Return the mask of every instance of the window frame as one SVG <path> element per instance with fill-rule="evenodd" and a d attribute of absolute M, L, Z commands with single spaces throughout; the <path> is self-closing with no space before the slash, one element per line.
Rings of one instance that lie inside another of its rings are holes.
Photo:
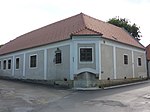
<path fill-rule="evenodd" d="M 29 56 L 29 67 L 30 69 L 34 69 L 38 67 L 38 55 L 37 54 L 33 54 Z M 36 56 L 36 66 L 35 67 L 31 67 L 31 58 L 32 56 Z"/>
<path fill-rule="evenodd" d="M 2 61 L 0 59 L 0 71 L 2 68 Z"/>
<path fill-rule="evenodd" d="M 62 52 L 58 47 L 57 50 L 55 52 L 55 64 L 57 65 L 62 64 Z M 57 54 L 60 54 L 60 62 L 57 62 Z"/>
<path fill-rule="evenodd" d="M 137 65 L 138 67 L 142 67 L 142 59 L 143 58 L 139 57 L 137 59 Z M 139 58 L 141 62 L 141 65 L 139 65 Z"/>
<path fill-rule="evenodd" d="M 20 69 L 20 57 L 16 57 L 15 60 L 15 69 L 18 70 Z M 19 59 L 19 67 L 17 69 L 17 59 Z"/>
<path fill-rule="evenodd" d="M 84 63 L 94 63 L 94 50 L 93 49 L 95 48 L 91 47 L 79 47 L 79 63 L 83 64 Z M 92 49 L 92 61 L 81 61 L 81 56 L 80 58 L 81 53 L 80 50 L 82 49 Z"/>
<path fill-rule="evenodd" d="M 3 60 L 3 70 L 6 70 L 7 68 L 7 60 Z M 5 65 L 4 67 L 4 62 L 6 62 Z"/>
<path fill-rule="evenodd" d="M 7 61 L 7 65 L 6 63 L 7 66 L 7 69 L 10 70 L 12 69 L 12 59 L 8 59 Z M 10 64 L 9 66 L 9 62 L 10 60 Z"/>
<path fill-rule="evenodd" d="M 61 52 L 57 52 L 56 54 L 55 52 L 55 64 L 61 64 L 62 62 L 62 56 Z M 61 59 L 57 60 L 57 55 L 60 54 L 59 58 Z"/>
<path fill-rule="evenodd" d="M 125 65 L 129 65 L 129 58 L 128 54 L 124 54 L 123 57 L 123 64 Z M 127 63 L 125 63 L 126 61 L 125 60 L 125 56 L 127 56 Z"/>

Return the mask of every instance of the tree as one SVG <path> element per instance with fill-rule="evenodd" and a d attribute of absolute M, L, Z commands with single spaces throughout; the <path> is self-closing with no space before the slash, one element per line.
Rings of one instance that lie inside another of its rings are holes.
<path fill-rule="evenodd" d="M 139 28 L 135 23 L 133 24 L 131 24 L 129 20 L 125 18 L 124 18 L 114 17 L 116 18 L 109 19 L 108 23 L 112 24 L 116 26 L 124 28 L 128 33 L 129 31 L 129 34 L 133 36 L 133 37 L 139 41 L 141 39 L 139 38 L 143 36 L 139 35 L 141 34 L 140 30 L 140 26 Z"/>

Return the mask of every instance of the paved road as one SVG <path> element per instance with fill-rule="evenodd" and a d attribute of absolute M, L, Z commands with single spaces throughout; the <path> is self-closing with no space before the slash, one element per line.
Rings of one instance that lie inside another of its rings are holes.
<path fill-rule="evenodd" d="M 55 89 L 48 87 L 38 85 L 22 83 L 0 80 L 0 112 L 150 112 L 150 84 L 149 82 L 147 83 L 130 86 L 112 89 L 103 90 L 89 91 L 78 91 L 59 89 Z"/>
<path fill-rule="evenodd" d="M 39 111 L 38 112 L 79 112 L 150 112 L 150 83 L 146 83 L 144 84 L 136 85 L 119 88 L 105 90 L 89 91 L 77 91 L 55 102 L 50 103 L 46 106 L 43 108 L 39 109 Z"/>
<path fill-rule="evenodd" d="M 53 102 L 62 98 L 71 93 L 72 93 L 72 91 L 61 89 L 57 89 L 51 88 L 47 86 L 43 86 L 41 85 L 28 83 L 16 82 L 12 81 L 0 80 L 0 112 L 31 112 L 36 109 L 36 108 L 41 107 L 48 103 Z"/>

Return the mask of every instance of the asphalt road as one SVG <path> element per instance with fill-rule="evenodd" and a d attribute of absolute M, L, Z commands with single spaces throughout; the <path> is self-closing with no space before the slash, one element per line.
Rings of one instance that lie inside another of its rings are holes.
<path fill-rule="evenodd" d="M 31 84 L 16 82 L 0 80 L 0 112 L 150 112 L 150 82 L 129 86 L 123 87 L 104 90 L 86 91 L 77 91 L 64 89 L 52 88 L 34 84 Z"/>

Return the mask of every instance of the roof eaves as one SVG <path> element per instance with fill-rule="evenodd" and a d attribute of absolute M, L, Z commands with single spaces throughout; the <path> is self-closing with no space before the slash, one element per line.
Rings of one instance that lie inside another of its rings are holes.
<path fill-rule="evenodd" d="M 100 32 L 94 30 L 90 28 L 87 27 L 85 28 L 96 33 L 102 36 L 103 34 Z"/>
<path fill-rule="evenodd" d="M 78 30 L 71 33 L 70 35 L 75 35 L 77 33 L 82 31 L 86 29 L 86 27 L 81 28 L 83 29 L 78 29 Z"/>
<path fill-rule="evenodd" d="M 143 49 L 143 46 L 140 47 L 133 45 L 122 42 L 119 41 L 114 39 L 109 38 L 102 36 L 102 38 L 106 39 L 117 42 L 123 44 L 135 47 L 141 49 L 145 50 L 145 46 Z"/>
<path fill-rule="evenodd" d="M 29 49 L 37 48 L 38 47 L 45 46 L 50 44 L 54 44 L 59 42 L 66 41 L 71 39 L 71 37 L 67 39 L 66 39 L 53 42 L 44 44 L 31 47 L 19 49 L 19 50 L 7 52 L 6 53 L 2 53 L 2 55 L 0 52 L 0 56 L 8 54 L 17 52 Z"/>

